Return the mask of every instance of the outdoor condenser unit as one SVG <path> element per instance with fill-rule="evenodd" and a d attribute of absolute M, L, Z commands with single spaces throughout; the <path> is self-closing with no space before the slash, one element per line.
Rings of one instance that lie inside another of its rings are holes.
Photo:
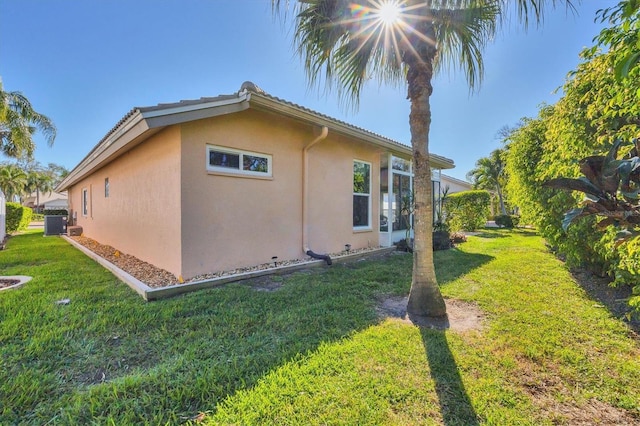
<path fill-rule="evenodd" d="M 46 215 L 44 218 L 44 234 L 45 236 L 66 234 L 67 222 L 67 218 L 63 216 L 58 216 Z"/>

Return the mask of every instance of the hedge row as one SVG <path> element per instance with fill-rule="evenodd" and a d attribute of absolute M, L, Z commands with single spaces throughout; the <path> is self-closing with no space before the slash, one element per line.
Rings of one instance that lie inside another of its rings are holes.
<path fill-rule="evenodd" d="M 490 213 L 489 209 L 491 196 L 487 190 L 472 190 L 449 194 L 445 201 L 446 223 L 451 231 L 462 231 L 460 230 L 472 231 L 484 226 Z"/>
<path fill-rule="evenodd" d="M 32 209 L 13 202 L 6 202 L 6 233 L 12 233 L 18 231 L 26 230 L 32 219 Z"/>

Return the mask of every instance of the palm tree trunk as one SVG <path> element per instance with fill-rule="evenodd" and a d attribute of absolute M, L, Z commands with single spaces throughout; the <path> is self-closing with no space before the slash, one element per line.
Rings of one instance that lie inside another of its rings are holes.
<path fill-rule="evenodd" d="M 502 192 L 501 186 L 498 184 L 496 188 L 497 188 L 498 198 L 499 196 L 499 202 L 502 216 L 503 215 L 507 215 L 506 206 L 505 208 L 504 198 Z"/>
<path fill-rule="evenodd" d="M 438 286 L 435 273 L 432 243 L 433 239 L 432 231 L 433 227 L 432 181 L 428 150 L 429 132 L 431 120 L 430 97 L 432 91 L 433 63 L 436 53 L 435 46 L 425 42 L 420 42 L 416 50 L 420 57 L 408 52 L 404 62 L 408 65 L 407 79 L 408 85 L 408 97 L 411 103 L 410 120 L 411 139 L 413 155 L 415 204 L 414 219 L 414 241 L 412 281 L 407 310 L 410 315 L 437 317 L 446 315 L 446 307 Z M 432 40 L 435 39 L 432 25 L 424 22 L 418 30 Z"/>

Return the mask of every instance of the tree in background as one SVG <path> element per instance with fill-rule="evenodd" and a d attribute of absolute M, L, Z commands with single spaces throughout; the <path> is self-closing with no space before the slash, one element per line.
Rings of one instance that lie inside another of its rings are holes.
<path fill-rule="evenodd" d="M 8 202 L 13 201 L 24 193 L 24 189 L 27 183 L 27 175 L 22 168 L 15 164 L 7 163 L 0 165 L 0 188 L 5 195 Z"/>
<path fill-rule="evenodd" d="M 473 183 L 474 189 L 482 189 L 497 193 L 500 210 L 502 215 L 507 215 L 504 199 L 503 190 L 505 183 L 505 173 L 504 168 L 505 166 L 503 158 L 505 154 L 504 150 L 500 149 L 496 149 L 487 157 L 480 158 L 476 163 L 476 167 L 467 173 L 466 177 Z"/>
<path fill-rule="evenodd" d="M 54 177 L 49 171 L 37 166 L 35 166 L 27 171 L 27 182 L 25 186 L 25 195 L 29 195 L 35 192 L 36 194 L 36 201 L 35 206 L 39 209 L 40 203 L 40 194 L 51 193 L 54 188 Z"/>
<path fill-rule="evenodd" d="M 19 92 L 5 92 L 0 79 L 0 152 L 11 158 L 22 159 L 31 159 L 35 150 L 35 144 L 33 140 L 33 136 L 37 130 L 40 130 L 44 136 L 49 146 L 52 146 L 56 135 L 56 128 L 50 119 L 46 116 L 35 111 L 27 98 Z"/>
<path fill-rule="evenodd" d="M 336 0 L 300 0 L 294 9 L 295 17 L 294 44 L 303 60 L 310 84 L 314 85 L 324 81 L 326 87 L 336 89 L 340 98 L 357 106 L 362 85 L 372 77 L 381 82 L 407 86 L 407 96 L 411 107 L 409 121 L 413 154 L 415 203 L 414 220 L 414 256 L 412 282 L 407 310 L 410 314 L 425 316 L 442 316 L 446 314 L 446 307 L 437 284 L 433 262 L 432 239 L 433 215 L 431 174 L 428 148 L 431 119 L 430 98 L 433 90 L 432 81 L 435 72 L 453 65 L 463 71 L 471 88 L 476 88 L 483 75 L 482 49 L 494 36 L 500 14 L 510 3 L 506 0 L 362 0 L 358 1 Z M 533 0 L 519 0 L 517 4 L 519 16 L 526 25 L 529 14 L 534 14 L 537 21 L 541 18 L 545 1 Z M 286 9 L 287 2 L 273 0 L 275 10 Z"/>

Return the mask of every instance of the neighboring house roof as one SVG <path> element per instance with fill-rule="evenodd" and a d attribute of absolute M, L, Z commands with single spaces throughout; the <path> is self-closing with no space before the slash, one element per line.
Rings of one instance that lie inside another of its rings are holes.
<path fill-rule="evenodd" d="M 40 192 L 39 197 L 39 203 L 42 205 L 55 201 L 61 200 L 67 202 L 67 194 L 53 191 L 51 192 Z M 35 206 L 38 198 L 35 192 L 26 197 L 23 201 L 23 205 L 28 206 Z"/>
<path fill-rule="evenodd" d="M 230 95 L 222 95 L 215 97 L 205 97 L 195 100 L 189 100 L 147 107 L 136 107 L 124 116 L 102 139 L 56 188 L 57 191 L 65 190 L 98 168 L 106 164 L 137 145 L 152 135 L 168 126 L 242 111 L 250 108 L 278 113 L 303 122 L 328 127 L 330 131 L 353 137 L 384 148 L 399 155 L 412 156 L 411 147 L 380 135 L 282 99 L 269 95 L 250 82 L 245 82 L 238 93 Z M 448 169 L 455 167 L 453 161 L 431 153 L 430 157 L 433 168 Z"/>
<path fill-rule="evenodd" d="M 450 175 L 441 174 L 441 184 L 448 184 L 463 188 L 463 190 L 469 190 L 473 189 L 473 184 L 469 182 L 465 181 L 449 176 Z M 460 192 L 458 191 L 453 191 L 456 192 Z"/>

